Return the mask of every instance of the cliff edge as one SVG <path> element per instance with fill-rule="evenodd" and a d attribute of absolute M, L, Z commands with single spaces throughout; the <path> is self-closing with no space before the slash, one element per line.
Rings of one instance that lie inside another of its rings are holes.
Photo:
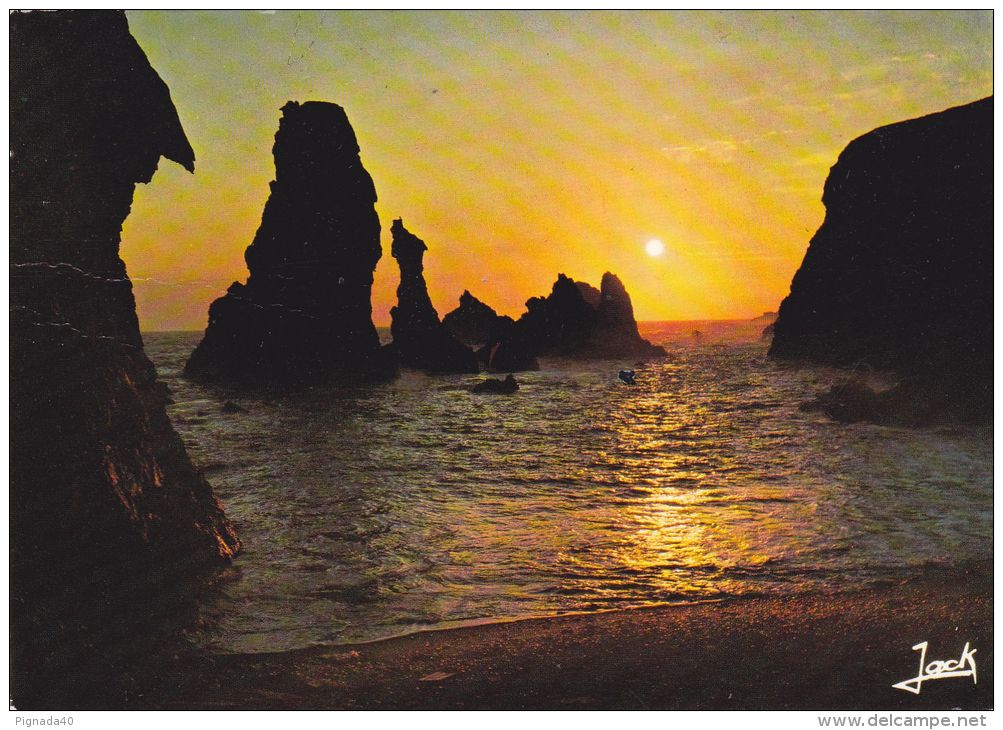
<path fill-rule="evenodd" d="M 916 423 L 943 421 L 984 422 L 992 418 L 993 266 L 993 102 L 991 98 L 877 129 L 849 143 L 832 168 L 824 187 L 825 220 L 813 238 L 776 319 L 770 356 L 851 368 L 879 369 L 899 374 L 905 387 L 884 394 L 867 420 Z M 843 409 L 843 420 L 856 420 L 856 416 Z M 859 400 L 863 392 L 855 388 L 854 399 Z"/>

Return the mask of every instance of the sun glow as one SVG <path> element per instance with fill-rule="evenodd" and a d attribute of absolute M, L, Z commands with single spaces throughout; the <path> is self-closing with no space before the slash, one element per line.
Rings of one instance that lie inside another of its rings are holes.
<path fill-rule="evenodd" d="M 389 223 L 399 215 L 429 245 L 424 272 L 430 296 L 441 317 L 454 308 L 464 288 L 503 314 L 520 317 L 528 297 L 548 293 L 558 273 L 596 283 L 607 270 L 625 282 L 638 320 L 749 318 L 778 306 L 825 212 L 820 198 L 829 168 L 849 141 L 876 127 L 976 100 L 992 93 L 992 12 L 687 12 L 429 12 L 281 12 L 129 11 L 129 28 L 168 87 L 198 160 L 194 177 L 178 166 L 162 164 L 151 186 L 139 186 L 122 237 L 122 256 L 130 271 L 143 330 L 205 328 L 209 303 L 247 275 L 243 252 L 254 238 L 275 172 L 272 151 L 280 109 L 288 100 L 334 102 L 345 108 L 377 190 L 383 254 L 374 274 L 371 311 L 377 325 L 388 325 L 399 282 L 399 268 L 390 253 Z"/>
<path fill-rule="evenodd" d="M 645 248 L 648 255 L 652 257 L 657 257 L 663 254 L 665 248 L 663 242 L 657 239 L 651 239 L 646 243 Z"/>

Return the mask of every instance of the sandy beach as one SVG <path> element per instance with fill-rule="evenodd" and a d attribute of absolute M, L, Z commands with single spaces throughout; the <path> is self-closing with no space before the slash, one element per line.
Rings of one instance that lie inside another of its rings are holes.
<path fill-rule="evenodd" d="M 271 654 L 216 656 L 200 669 L 164 678 L 168 689 L 148 707 L 163 709 L 649 709 L 668 710 L 725 709 L 908 710 L 993 708 L 992 565 L 976 565 L 960 571 L 934 571 L 914 580 L 865 591 L 832 595 L 807 594 L 788 598 L 762 598 L 528 620 L 422 633 L 372 643 Z M 968 677 L 925 681 L 918 695 L 892 688 L 893 684 L 917 676 L 919 654 L 910 648 L 921 641 L 929 642 L 927 661 L 959 658 L 966 642 L 976 650 L 977 684 Z"/>

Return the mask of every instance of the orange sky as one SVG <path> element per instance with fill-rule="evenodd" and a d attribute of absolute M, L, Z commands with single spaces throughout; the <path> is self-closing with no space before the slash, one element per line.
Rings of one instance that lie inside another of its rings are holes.
<path fill-rule="evenodd" d="M 142 329 L 202 329 L 210 302 L 234 280 L 246 280 L 243 252 L 254 236 L 274 172 L 270 146 L 285 101 L 326 100 L 345 106 L 378 193 L 384 253 L 376 272 L 373 305 L 376 324 L 388 323 L 397 283 L 396 262 L 389 256 L 391 220 L 396 217 L 427 243 L 426 280 L 440 316 L 453 308 L 465 288 L 503 313 L 519 316 L 528 297 L 547 293 L 558 272 L 597 284 L 604 270 L 617 272 L 632 295 L 639 320 L 749 318 L 778 306 L 823 215 L 820 198 L 827 171 L 848 141 L 877 126 L 965 103 L 992 94 L 992 12 L 957 12 L 668 12 L 129 11 L 132 32 L 168 85 L 197 157 L 195 176 L 164 162 L 150 185 L 138 186 L 132 213 L 124 225 L 122 255 L 133 279 Z M 653 237 L 665 243 L 662 256 L 648 256 L 644 246 Z"/>

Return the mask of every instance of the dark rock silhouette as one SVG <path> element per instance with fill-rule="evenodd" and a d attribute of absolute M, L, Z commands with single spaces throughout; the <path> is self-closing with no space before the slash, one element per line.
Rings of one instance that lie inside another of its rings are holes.
<path fill-rule="evenodd" d="M 537 371 L 541 369 L 539 361 L 536 356 L 536 343 L 531 341 L 528 331 L 513 324 L 496 329 L 497 336 L 477 352 L 478 357 L 490 372 L 510 372 Z"/>
<path fill-rule="evenodd" d="M 489 378 L 477 384 L 472 388 L 472 392 L 476 394 L 512 394 L 519 390 L 519 386 L 513 375 L 509 373 L 504 380 Z"/>
<path fill-rule="evenodd" d="M 664 349 L 650 344 L 639 335 L 629 296 L 619 279 L 608 272 L 602 278 L 598 307 L 592 306 L 586 297 L 596 290 L 560 274 L 549 296 L 528 299 L 526 313 L 485 349 L 489 370 L 498 371 L 531 369 L 538 356 L 571 357 L 585 359 L 628 357 L 652 357 L 665 355 Z"/>
<path fill-rule="evenodd" d="M 913 383 L 902 390 L 925 398 L 920 382 L 933 389 L 926 413 L 935 421 L 937 404 L 958 421 L 986 422 L 992 417 L 993 101 L 988 99 L 875 130 L 849 143 L 830 172 L 823 196 L 827 216 L 814 237 L 780 309 L 770 353 L 774 357 L 843 366 L 866 366 L 894 372 Z M 901 399 L 893 392 L 882 396 L 887 423 L 896 420 L 890 404 Z M 902 415 L 904 421 L 915 420 L 911 411 Z"/>
<path fill-rule="evenodd" d="M 490 343 L 486 349 L 488 356 L 488 368 L 494 372 L 539 369 L 537 355 L 572 356 L 584 347 L 596 324 L 597 312 L 585 299 L 575 282 L 563 274 L 559 274 L 548 297 L 533 297 L 526 302 L 527 311 L 505 332 L 501 333 L 497 341 Z"/>
<path fill-rule="evenodd" d="M 766 325 L 763 329 L 761 333 L 761 339 L 772 339 L 775 331 L 775 323 L 771 322 L 770 324 Z"/>
<path fill-rule="evenodd" d="M 801 404 L 800 410 L 807 412 L 816 411 L 823 411 L 836 420 L 847 423 L 863 421 L 878 421 L 883 419 L 884 408 L 877 393 L 865 383 L 854 380 L 850 380 L 835 386 L 812 401 Z"/>
<path fill-rule="evenodd" d="M 135 686 L 129 668 L 157 654 L 152 647 L 196 577 L 233 557 L 240 544 L 207 483 L 191 463 L 164 410 L 169 397 L 143 350 L 131 284 L 119 254 L 120 231 L 131 205 L 135 184 L 150 182 L 162 155 L 193 171 L 195 158 L 167 89 L 132 36 L 123 12 L 59 12 L 11 13 L 10 211 L 11 441 L 11 621 L 12 701 L 19 709 L 93 706 L 114 695 L 118 702 Z"/>
<path fill-rule="evenodd" d="M 459 300 L 459 306 L 444 316 L 442 322 L 443 326 L 455 337 L 466 344 L 483 346 L 493 339 L 497 340 L 515 322 L 510 317 L 498 315 L 495 310 L 482 302 L 465 290 Z"/>
<path fill-rule="evenodd" d="M 963 422 L 971 420 L 971 407 L 968 399 L 958 397 L 957 384 L 950 379 L 931 374 L 907 377 L 890 389 L 878 390 L 855 378 L 836 385 L 814 399 L 799 406 L 804 411 L 822 411 L 835 420 L 845 423 L 870 422 L 886 425 L 911 426 L 922 426 Z"/>
<path fill-rule="evenodd" d="M 588 350 L 593 357 L 658 357 L 667 354 L 662 347 L 653 345 L 640 336 L 634 314 L 631 299 L 619 278 L 608 272 L 603 274 L 601 282 L 601 301 L 598 307 L 596 326 L 591 336 Z"/>
<path fill-rule="evenodd" d="M 391 356 L 381 347 L 371 316 L 371 292 L 374 268 L 381 256 L 380 224 L 374 205 L 377 199 L 373 181 L 360 160 L 358 142 L 344 110 L 336 104 L 315 101 L 300 103 L 290 101 L 284 106 L 273 149 L 276 173 L 257 234 L 244 255 L 250 274 L 246 284 L 235 283 L 211 305 L 206 335 L 187 363 L 185 373 L 198 379 L 253 383 L 305 381 L 349 376 L 353 380 L 385 378 L 395 371 Z"/>
<path fill-rule="evenodd" d="M 630 385 L 636 385 L 636 375 L 635 371 L 628 369 L 621 369 L 618 373 L 618 379 L 625 384 Z"/>
<path fill-rule="evenodd" d="M 402 365 L 419 369 L 432 373 L 476 373 L 480 370 L 476 354 L 452 335 L 441 323 L 429 297 L 423 274 L 423 256 L 428 246 L 405 228 L 401 219 L 396 219 L 392 225 L 392 256 L 397 260 L 400 270 L 400 283 L 397 290 L 398 304 L 391 309 L 393 346 Z"/>

